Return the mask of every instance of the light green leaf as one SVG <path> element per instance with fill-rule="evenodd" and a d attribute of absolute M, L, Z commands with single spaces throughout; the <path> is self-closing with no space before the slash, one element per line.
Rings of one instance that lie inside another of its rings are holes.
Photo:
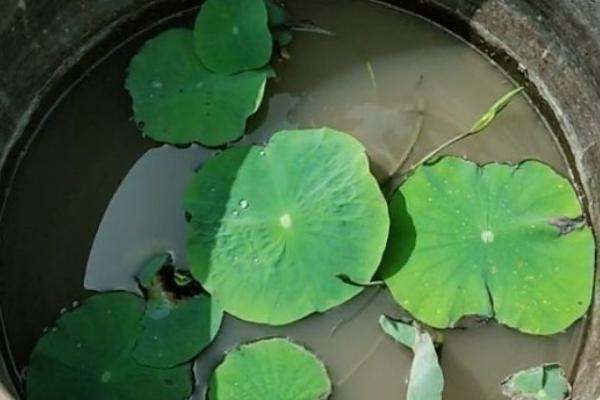
<path fill-rule="evenodd" d="M 264 0 L 206 0 L 202 6 L 195 23 L 194 33 L 195 49 L 202 62 L 211 70 L 217 73 L 230 75 L 253 69 L 264 67 L 270 61 L 272 49 L 272 39 L 268 27 L 268 17 L 267 10 Z"/>
<path fill-rule="evenodd" d="M 435 328 L 453 327 L 462 317 L 473 315 L 496 318 L 502 324 L 533 334 L 553 334 L 564 330 L 584 314 L 590 304 L 593 284 L 595 243 L 591 230 L 581 221 L 582 210 L 577 195 L 569 182 L 549 167 L 537 161 L 527 161 L 516 166 L 494 163 L 481 167 L 472 162 L 454 157 L 445 157 L 434 164 L 421 166 L 395 193 L 390 208 L 392 227 L 382 270 L 385 281 L 396 301 L 416 318 Z"/>
<path fill-rule="evenodd" d="M 175 271 L 168 254 L 153 257 L 140 272 L 138 279 L 146 294 L 147 300 L 146 309 L 141 321 L 143 328 L 133 352 L 135 359 L 142 364 L 159 368 L 169 368 L 191 360 L 213 341 L 219 330 L 223 315 L 222 310 L 201 287 L 198 283 L 188 278 L 183 280 L 183 272 Z M 147 279 L 154 274 L 151 280 Z"/>
<path fill-rule="evenodd" d="M 472 133 L 477 133 L 487 128 L 496 118 L 510 103 L 517 95 L 521 93 L 524 89 L 523 87 L 519 87 L 509 92 L 502 97 L 493 104 L 487 112 L 483 114 L 481 118 L 473 125 L 469 132 Z"/>
<path fill-rule="evenodd" d="M 276 325 L 290 323 L 314 312 L 323 312 L 344 302 L 358 294 L 363 289 L 344 284 L 337 276 L 345 275 L 357 282 L 369 282 L 379 265 L 388 235 L 389 221 L 387 206 L 374 177 L 370 174 L 368 160 L 362 145 L 350 136 L 327 128 L 313 130 L 283 131 L 275 134 L 266 146 L 238 147 L 227 150 L 204 165 L 190 183 L 185 196 L 185 206 L 191 217 L 188 235 L 187 253 L 192 273 L 230 314 L 245 320 Z"/>
<path fill-rule="evenodd" d="M 39 340 L 33 352 L 27 374 L 27 399 L 32 400 L 96 399 L 159 400 L 185 400 L 192 394 L 192 380 L 191 365 L 186 365 L 171 369 L 156 369 L 140 365 L 133 359 L 131 352 L 141 329 L 139 321 L 144 311 L 144 301 L 136 295 L 120 292 L 112 292 L 92 296 L 78 308 L 60 317 L 53 328 Z"/>
<path fill-rule="evenodd" d="M 280 338 L 272 338 L 241 346 L 227 355 L 222 363 L 216 369 L 211 379 L 208 395 L 208 400 L 324 400 L 330 397 L 331 391 L 331 383 L 324 365 L 318 358 L 302 347 L 286 339 Z"/>
<path fill-rule="evenodd" d="M 416 324 L 412 325 L 395 321 L 381 315 L 379 322 L 383 331 L 400 343 L 410 348 L 414 354 L 414 358 L 411 367 L 408 381 L 407 400 L 441 400 L 444 384 L 444 379 L 433 341 L 430 335 Z"/>
<path fill-rule="evenodd" d="M 246 119 L 257 110 L 263 97 L 267 74 L 267 70 L 258 70 L 245 72 L 232 76 L 215 74 L 206 69 L 194 54 L 192 33 L 188 30 L 175 29 L 166 32 L 147 42 L 142 49 L 131 61 L 126 86 L 133 100 L 133 109 L 136 122 L 145 135 L 155 140 L 175 144 L 188 144 L 195 141 L 207 146 L 217 146 L 225 144 L 242 136 L 244 132 Z"/>
<path fill-rule="evenodd" d="M 508 397 L 514 400 L 566 400 L 570 398 L 571 392 L 571 387 L 562 368 L 557 364 L 545 364 L 543 365 L 519 372 L 505 379 L 501 385 L 503 394 Z"/>

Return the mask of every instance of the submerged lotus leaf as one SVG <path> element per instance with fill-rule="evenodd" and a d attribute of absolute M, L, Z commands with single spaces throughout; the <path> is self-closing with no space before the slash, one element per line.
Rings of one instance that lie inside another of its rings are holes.
<path fill-rule="evenodd" d="M 229 313 L 244 320 L 279 325 L 294 321 L 314 312 L 322 312 L 349 300 L 363 289 L 342 283 L 337 275 L 345 275 L 357 282 L 370 281 L 380 262 L 388 234 L 389 222 L 386 204 L 375 179 L 370 173 L 368 161 L 362 145 L 351 136 L 326 128 L 314 130 L 282 131 L 274 135 L 266 146 L 238 147 L 227 150 L 205 164 L 190 183 L 185 196 L 185 206 L 191 217 L 188 235 L 187 253 L 192 273 Z"/>
<path fill-rule="evenodd" d="M 169 254 L 154 256 L 139 273 L 138 280 L 147 297 L 146 309 L 141 321 L 143 329 L 133 353 L 136 360 L 144 365 L 160 368 L 169 368 L 191 360 L 212 342 L 218 333 L 223 315 L 222 310 L 202 288 L 199 284 L 181 271 L 174 271 Z"/>
<path fill-rule="evenodd" d="M 223 362 L 216 368 L 211 379 L 208 394 L 208 400 L 324 400 L 330 397 L 331 391 L 331 383 L 324 365 L 317 357 L 302 347 L 286 339 L 280 338 L 272 338 L 244 345 L 227 354 Z"/>
<path fill-rule="evenodd" d="M 270 60 L 272 49 L 272 40 L 268 25 L 268 17 L 267 8 L 264 0 L 206 0 L 202 6 L 196 20 L 194 31 L 195 49 L 202 62 L 212 71 L 223 74 L 234 74 L 253 69 L 264 67 Z"/>
<path fill-rule="evenodd" d="M 409 348 L 413 351 L 414 355 L 408 380 L 407 396 L 407 400 L 441 400 L 444 384 L 443 374 L 441 369 L 433 340 L 429 333 L 425 331 L 417 324 L 409 324 L 392 320 L 382 315 L 379 321 L 382 330 L 398 342 Z"/>
<path fill-rule="evenodd" d="M 171 369 L 158 369 L 142 366 L 130 355 L 141 328 L 139 321 L 144 311 L 144 301 L 136 295 L 120 292 L 113 292 L 92 296 L 78 308 L 60 317 L 53 328 L 39 340 L 33 352 L 27 372 L 27 399 L 34 400 L 98 399 L 159 400 L 183 400 L 189 398 L 193 390 L 191 366 L 187 365 Z"/>
<path fill-rule="evenodd" d="M 195 141 L 207 146 L 218 146 L 239 138 L 244 132 L 246 119 L 256 111 L 262 99 L 268 71 L 264 70 L 247 71 L 233 76 L 220 75 L 209 71 L 200 61 L 193 51 L 193 36 L 191 31 L 183 29 L 175 29 L 166 32 L 147 42 L 142 49 L 131 61 L 126 86 L 133 100 L 134 117 L 139 127 L 145 135 L 159 141 L 174 144 L 187 144 Z"/>
<path fill-rule="evenodd" d="M 395 193 L 390 208 L 392 226 L 382 272 L 388 287 L 396 300 L 416 318 L 436 328 L 453 327 L 461 317 L 472 315 L 496 318 L 502 324 L 533 334 L 553 334 L 564 330 L 585 313 L 590 303 L 593 284 L 595 242 L 591 230 L 584 225 L 578 197 L 569 181 L 541 162 L 527 161 L 515 166 L 494 163 L 481 167 L 472 162 L 454 157 L 446 157 L 433 164 L 420 167 Z"/>
<path fill-rule="evenodd" d="M 505 379 L 502 383 L 502 393 L 506 396 L 514 400 L 566 400 L 570 398 L 571 392 L 571 387 L 562 368 L 557 364 L 547 364 L 519 372 Z"/>

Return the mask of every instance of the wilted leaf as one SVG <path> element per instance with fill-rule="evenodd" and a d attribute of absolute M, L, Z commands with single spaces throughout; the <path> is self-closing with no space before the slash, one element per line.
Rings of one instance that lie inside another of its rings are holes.
<path fill-rule="evenodd" d="M 142 364 L 160 368 L 168 368 L 191 360 L 213 341 L 219 330 L 223 314 L 221 309 L 201 287 L 199 283 L 186 276 L 183 272 L 175 271 L 168 254 L 153 257 L 140 272 L 137 280 L 143 288 L 147 298 L 146 309 L 141 321 L 143 328 L 133 352 L 135 359 Z"/>
<path fill-rule="evenodd" d="M 420 328 L 418 324 L 407 324 L 402 322 L 394 321 L 382 315 L 379 322 L 383 331 L 400 343 L 410 348 L 414 354 L 413 360 L 408 381 L 407 400 L 441 400 L 444 384 L 444 379 L 432 338 L 428 333 Z"/>

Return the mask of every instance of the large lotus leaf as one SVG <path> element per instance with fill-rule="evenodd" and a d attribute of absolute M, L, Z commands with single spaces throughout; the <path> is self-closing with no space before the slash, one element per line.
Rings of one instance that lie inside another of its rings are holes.
<path fill-rule="evenodd" d="M 429 333 L 425 331 L 415 323 L 409 324 L 392 320 L 382 315 L 379 321 L 382 330 L 398 342 L 410 348 L 414 354 L 414 358 L 411 367 L 408 381 L 407 396 L 407 400 L 441 400 L 444 384 L 444 380 L 443 375 L 432 338 Z"/>
<path fill-rule="evenodd" d="M 227 355 L 222 363 L 215 370 L 211 379 L 208 394 L 208 400 L 324 400 L 328 398 L 331 392 L 331 383 L 324 365 L 318 358 L 302 347 L 282 338 L 272 338 L 241 346 Z"/>
<path fill-rule="evenodd" d="M 146 310 L 141 321 L 143 328 L 133 353 L 136 360 L 142 364 L 159 368 L 169 368 L 191 360 L 213 341 L 219 330 L 223 314 L 221 309 L 202 288 L 199 284 L 181 272 L 174 270 L 169 255 L 159 255 L 152 258 L 140 272 L 137 280 L 143 288 L 147 298 Z"/>
<path fill-rule="evenodd" d="M 230 149 L 206 163 L 192 180 L 185 195 L 186 208 L 191 215 L 188 240 L 188 260 L 194 275 L 228 312 L 241 319 L 277 325 L 293 322 L 311 313 L 325 311 L 348 300 L 360 292 L 360 288 L 344 284 L 336 276 L 345 275 L 358 282 L 369 281 L 375 273 L 385 247 L 389 226 L 387 207 L 376 181 L 369 171 L 369 164 L 362 145 L 350 136 L 327 128 L 315 130 L 282 131 L 274 135 L 265 147 L 257 146 Z"/>
<path fill-rule="evenodd" d="M 212 71 L 223 74 L 234 74 L 249 70 L 263 67 L 269 62 L 272 50 L 272 40 L 268 26 L 268 13 L 264 0 L 207 0 L 202 6 L 195 23 L 194 36 L 196 52 L 204 64 Z"/>
<path fill-rule="evenodd" d="M 166 32 L 147 42 L 142 49 L 131 61 L 126 86 L 132 98 L 135 119 L 144 134 L 158 141 L 176 144 L 187 144 L 195 141 L 207 146 L 218 146 L 238 138 L 244 133 L 246 119 L 256 111 L 262 99 L 268 71 L 262 70 L 247 71 L 233 76 L 215 74 L 206 69 L 195 54 L 193 48 L 193 36 L 191 30 L 175 29 Z"/>
<path fill-rule="evenodd" d="M 591 229 L 581 226 L 581 208 L 576 194 L 569 182 L 549 167 L 537 161 L 528 161 L 515 166 L 494 163 L 481 167 L 472 162 L 454 157 L 446 157 L 433 164 L 420 167 L 396 192 L 390 207 L 392 227 L 382 273 L 395 299 L 419 320 L 438 328 L 451 327 L 463 316 L 473 315 L 494 317 L 501 323 L 531 334 L 552 334 L 564 330 L 584 314 L 591 300 L 594 263 L 594 240 Z"/>
<path fill-rule="evenodd" d="M 571 387 L 562 368 L 556 364 L 546 364 L 541 366 L 518 372 L 502 381 L 502 391 L 504 395 L 514 400 L 565 400 L 570 398 L 571 392 Z"/>
<path fill-rule="evenodd" d="M 130 355 L 141 328 L 139 321 L 144 311 L 144 301 L 136 295 L 120 292 L 114 292 L 91 296 L 82 306 L 60 317 L 53 328 L 39 340 L 33 352 L 27 374 L 27 399 L 32 400 L 99 399 L 158 400 L 185 400 L 192 394 L 192 375 L 190 364 L 172 369 L 156 369 L 140 365 Z"/>

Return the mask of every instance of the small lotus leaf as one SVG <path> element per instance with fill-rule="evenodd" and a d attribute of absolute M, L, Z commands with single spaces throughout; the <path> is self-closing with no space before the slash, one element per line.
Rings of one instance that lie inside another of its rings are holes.
<path fill-rule="evenodd" d="M 279 325 L 294 321 L 314 312 L 322 312 L 349 300 L 363 289 L 344 284 L 337 276 L 346 275 L 356 282 L 367 282 L 372 278 L 381 259 L 389 229 L 387 206 L 374 177 L 370 174 L 368 161 L 363 146 L 349 135 L 326 128 L 314 130 L 282 131 L 274 135 L 266 146 L 240 147 L 229 149 L 206 163 L 192 180 L 185 195 L 186 210 L 191 214 L 187 252 L 192 273 L 229 313 L 244 320 Z"/>
<path fill-rule="evenodd" d="M 268 26 L 268 17 L 267 8 L 264 0 L 207 0 L 203 4 L 196 20 L 194 31 L 195 49 L 203 64 L 216 73 L 225 74 L 234 74 L 253 69 L 264 67 L 270 60 L 272 49 L 272 40 Z"/>
<path fill-rule="evenodd" d="M 571 387 L 562 368 L 557 364 L 545 364 L 531 369 L 518 372 L 504 380 L 501 385 L 503 394 L 508 397 L 514 400 L 566 400 L 570 398 L 571 394 Z"/>
<path fill-rule="evenodd" d="M 419 320 L 438 328 L 452 327 L 462 317 L 471 315 L 494 317 L 503 324 L 531 334 L 553 334 L 564 330 L 585 313 L 590 303 L 593 283 L 595 242 L 591 230 L 582 223 L 582 210 L 575 192 L 569 181 L 541 162 L 527 161 L 515 166 L 494 163 L 481 167 L 472 162 L 454 157 L 446 157 L 433 164 L 420 167 L 396 192 L 390 207 L 392 226 L 382 273 L 395 299 Z"/>
<path fill-rule="evenodd" d="M 142 270 L 138 276 L 138 281 L 145 291 L 147 299 L 146 309 L 141 321 L 143 330 L 134 349 L 133 356 L 141 364 L 159 368 L 169 368 L 191 360 L 213 341 L 219 330 L 223 315 L 221 308 L 204 292 L 199 284 L 188 277 L 182 272 L 174 271 L 169 254 L 154 256 Z"/>
<path fill-rule="evenodd" d="M 215 370 L 211 379 L 207 400 L 324 400 L 330 397 L 331 391 L 331 383 L 324 365 L 317 357 L 302 347 L 286 339 L 280 338 L 272 338 L 241 346 L 227 355 L 222 363 Z"/>
<path fill-rule="evenodd" d="M 189 398 L 193 390 L 191 368 L 190 364 L 171 369 L 157 369 L 143 366 L 136 362 L 131 354 L 133 347 L 141 329 L 140 320 L 144 311 L 144 301 L 136 295 L 120 292 L 113 292 L 92 296 L 78 308 L 60 317 L 53 328 L 39 340 L 33 352 L 27 374 L 27 399 L 32 400 L 96 399 L 159 400 L 183 400 Z"/>
<path fill-rule="evenodd" d="M 215 74 L 206 69 L 194 53 L 192 32 L 184 29 L 173 29 L 149 40 L 131 62 L 126 87 L 132 97 L 135 120 L 144 134 L 158 141 L 174 144 L 188 144 L 195 141 L 207 146 L 218 146 L 239 138 L 244 132 L 246 119 L 258 109 L 263 96 L 268 71 L 264 70 L 247 71 L 233 76 Z"/>
<path fill-rule="evenodd" d="M 432 338 L 429 333 L 425 331 L 415 323 L 409 324 L 392 320 L 382 315 L 379 321 L 382 330 L 398 342 L 410 348 L 414 354 L 414 358 L 411 367 L 408 381 L 407 396 L 407 400 L 441 400 L 444 384 L 444 380 L 443 375 Z"/>

